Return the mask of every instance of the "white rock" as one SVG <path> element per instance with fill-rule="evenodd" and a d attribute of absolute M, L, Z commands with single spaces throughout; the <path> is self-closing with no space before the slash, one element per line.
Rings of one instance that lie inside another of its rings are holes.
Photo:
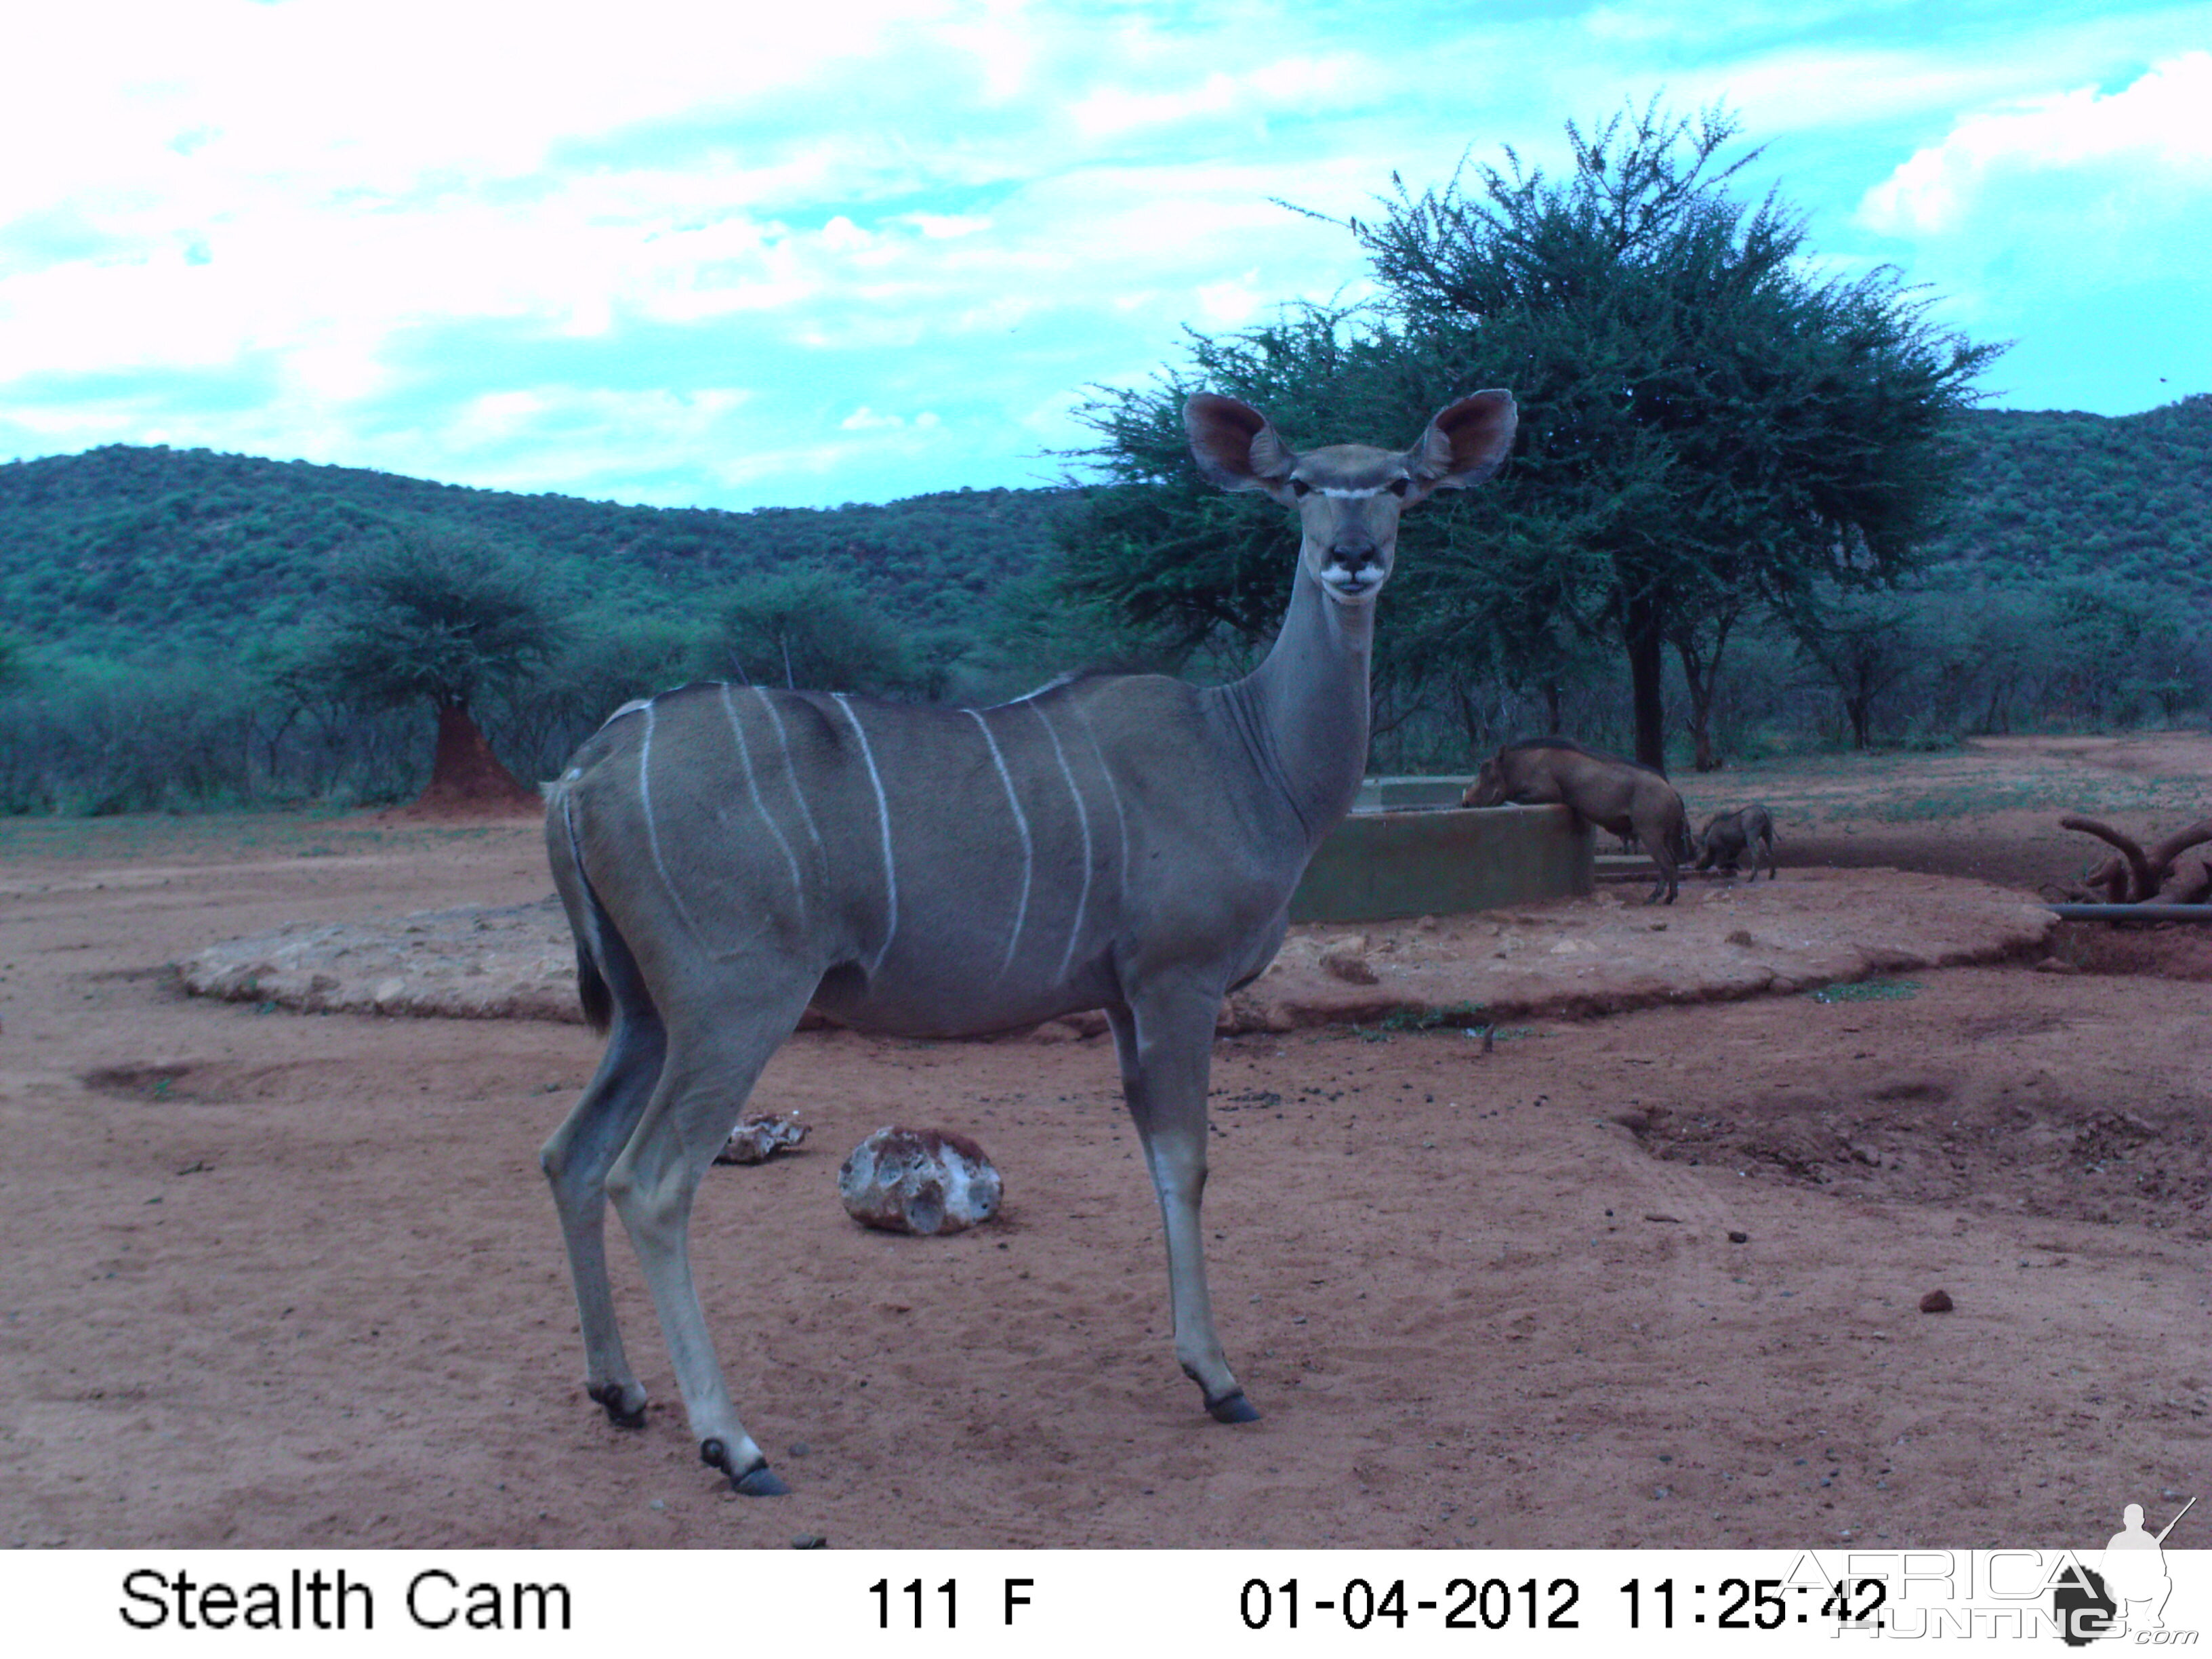
<path fill-rule="evenodd" d="M 714 1160 L 716 1164 L 760 1164 L 785 1146 L 796 1146 L 805 1136 L 810 1127 L 799 1122 L 795 1113 L 786 1116 L 758 1115 L 741 1120 Z"/>
<path fill-rule="evenodd" d="M 926 1236 L 959 1231 L 988 1218 L 1000 1205 L 1003 1187 L 1001 1176 L 976 1143 L 954 1133 L 885 1127 L 865 1139 L 845 1160 L 839 1175 L 839 1195 L 854 1218 L 871 1227 Z"/>

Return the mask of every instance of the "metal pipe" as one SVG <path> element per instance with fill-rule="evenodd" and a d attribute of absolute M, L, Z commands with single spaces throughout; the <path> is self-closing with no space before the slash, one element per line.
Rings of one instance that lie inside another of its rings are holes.
<path fill-rule="evenodd" d="M 2212 903 L 2187 904 L 2148 902 L 2141 903 L 2054 903 L 2045 907 L 2061 920 L 2107 921 L 2174 921 L 2212 924 Z"/>

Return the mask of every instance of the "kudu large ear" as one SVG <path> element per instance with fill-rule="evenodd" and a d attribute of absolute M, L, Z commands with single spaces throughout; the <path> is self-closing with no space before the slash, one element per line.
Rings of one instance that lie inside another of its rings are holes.
<path fill-rule="evenodd" d="M 1437 489 L 1472 487 L 1490 477 L 1510 454 L 1516 427 L 1517 410 L 1510 392 L 1492 389 L 1479 392 L 1454 402 L 1434 416 L 1419 440 L 1407 454 L 1409 469 L 1425 493 Z"/>
<path fill-rule="evenodd" d="M 1214 394 L 1196 394 L 1185 402 L 1183 418 L 1192 452 L 1201 473 L 1217 485 L 1232 491 L 1261 489 L 1276 495 L 1283 492 L 1297 458 L 1261 413 L 1239 400 Z"/>

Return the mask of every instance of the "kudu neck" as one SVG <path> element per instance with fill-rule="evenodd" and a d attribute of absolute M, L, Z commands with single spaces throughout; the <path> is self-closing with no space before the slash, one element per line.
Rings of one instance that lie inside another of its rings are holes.
<path fill-rule="evenodd" d="M 1252 673 L 1225 690 L 1239 705 L 1263 775 L 1281 789 L 1314 845 L 1348 811 L 1364 773 L 1370 727 L 1369 676 L 1374 614 L 1372 603 L 1352 607 L 1330 599 L 1302 561 L 1282 626 L 1266 659 Z"/>

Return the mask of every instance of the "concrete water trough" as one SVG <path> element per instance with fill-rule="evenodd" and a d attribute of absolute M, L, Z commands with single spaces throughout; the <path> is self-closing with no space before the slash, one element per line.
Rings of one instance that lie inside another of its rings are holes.
<path fill-rule="evenodd" d="M 1322 842 L 1290 903 L 1292 922 L 1368 921 L 1461 913 L 1587 895 L 1594 890 L 1594 833 L 1564 806 L 1459 807 L 1466 778 L 1381 778 L 1366 781 L 1352 813 Z"/>

